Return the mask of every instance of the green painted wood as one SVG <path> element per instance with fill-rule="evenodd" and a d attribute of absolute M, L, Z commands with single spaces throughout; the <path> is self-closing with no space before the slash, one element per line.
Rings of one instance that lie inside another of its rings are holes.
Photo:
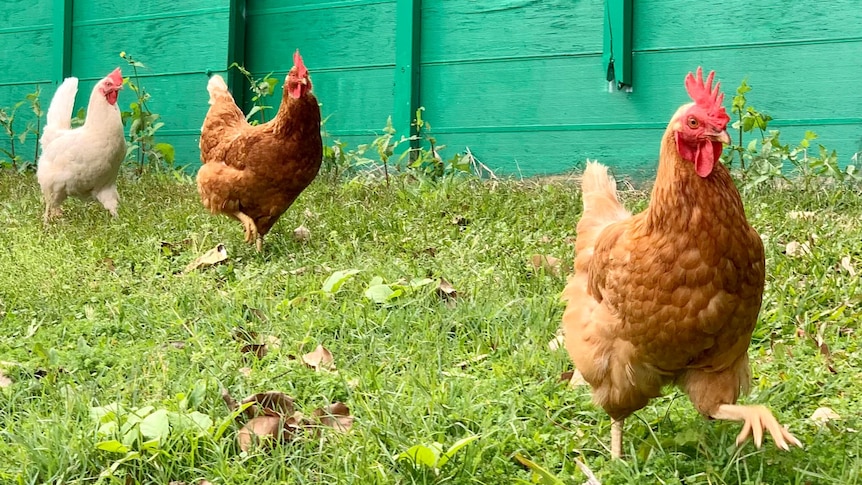
<path fill-rule="evenodd" d="M 421 0 L 396 0 L 396 39 L 394 81 L 394 90 L 393 125 L 399 135 L 409 137 L 416 135 L 415 117 L 420 101 L 419 81 L 420 77 Z M 411 146 L 418 146 L 418 140 L 411 140 Z"/>
<path fill-rule="evenodd" d="M 227 67 L 235 63 L 241 66 L 245 66 L 245 47 L 246 13 L 247 7 L 246 0 L 229 0 L 229 18 L 227 52 Z M 245 102 L 245 98 L 248 88 L 244 75 L 238 69 L 230 69 L 227 76 L 227 84 L 239 106 L 243 106 Z"/>
<path fill-rule="evenodd" d="M 394 106 L 403 106 L 403 65 L 411 52 L 411 65 L 419 67 L 419 101 L 438 141 L 447 146 L 443 155 L 469 149 L 485 163 L 503 173 L 556 173 L 581 164 L 585 158 L 598 158 L 626 174 L 649 174 L 654 170 L 660 134 L 677 106 L 687 101 L 682 85 L 684 74 L 700 65 L 715 70 L 729 95 L 745 76 L 754 89 L 748 96 L 754 106 L 771 114 L 790 143 L 810 129 L 820 133 L 819 143 L 838 150 L 843 164 L 862 147 L 862 91 L 854 88 L 862 77 L 862 63 L 856 61 L 862 51 L 862 10 L 858 0 L 840 0 L 817 6 L 802 0 L 730 0 L 708 11 L 685 0 L 655 0 L 632 3 L 632 92 L 608 92 L 603 55 L 604 0 L 423 0 L 419 9 L 418 54 L 407 48 L 399 8 L 419 0 L 246 0 L 245 36 L 234 31 L 240 0 L 81 0 L 73 2 L 71 74 L 82 78 L 79 105 L 83 105 L 95 81 L 120 64 L 129 73 L 118 52 L 127 50 L 146 64 L 142 77 L 165 124 L 159 135 L 176 146 L 180 163 L 198 164 L 197 134 L 207 108 L 206 72 L 225 73 L 228 64 L 244 55 L 245 64 L 259 77 L 271 72 L 281 81 L 292 64 L 292 52 L 300 47 L 326 118 L 327 142 L 367 143 L 380 133 L 388 115 L 403 121 Z M 56 82 L 55 0 L 4 0 L 0 5 L 0 60 L 0 106 L 11 106 L 41 82 L 45 106 Z M 126 89 L 119 99 L 126 108 L 133 96 Z"/>
<path fill-rule="evenodd" d="M 625 86 L 631 86 L 632 82 L 632 0 L 605 0 L 604 6 L 605 14 L 603 25 L 603 59 L 608 82 L 613 81 L 617 88 Z"/>
<path fill-rule="evenodd" d="M 72 47 L 71 43 L 72 27 L 72 0 L 53 0 L 53 40 L 54 68 L 54 80 L 59 83 L 71 75 L 71 61 Z"/>

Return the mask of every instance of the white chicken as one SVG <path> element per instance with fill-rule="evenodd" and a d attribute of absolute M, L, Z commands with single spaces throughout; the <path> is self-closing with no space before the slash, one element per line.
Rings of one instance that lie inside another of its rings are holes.
<path fill-rule="evenodd" d="M 99 202 L 116 218 L 119 201 L 116 182 L 120 165 L 126 153 L 126 143 L 120 111 L 117 105 L 118 92 L 123 86 L 122 71 L 118 68 L 98 82 L 91 93 L 84 124 L 77 128 L 71 128 L 71 117 L 78 86 L 78 79 L 74 77 L 66 78 L 53 97 L 47 112 L 47 119 L 41 140 L 42 152 L 38 162 L 37 175 L 45 203 L 45 223 L 62 213 L 60 206 L 69 195 L 87 200 L 93 198 Z"/>

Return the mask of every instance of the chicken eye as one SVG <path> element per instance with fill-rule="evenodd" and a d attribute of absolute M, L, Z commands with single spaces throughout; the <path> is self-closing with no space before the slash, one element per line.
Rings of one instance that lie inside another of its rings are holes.
<path fill-rule="evenodd" d="M 688 126 L 691 128 L 698 128 L 699 126 L 699 121 L 695 118 L 692 117 L 688 119 Z"/>

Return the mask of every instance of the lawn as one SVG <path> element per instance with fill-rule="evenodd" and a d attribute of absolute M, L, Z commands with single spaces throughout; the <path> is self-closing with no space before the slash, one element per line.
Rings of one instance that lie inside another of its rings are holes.
<path fill-rule="evenodd" d="M 316 181 L 265 239 L 263 254 L 243 243 L 240 223 L 205 212 L 190 178 L 152 175 L 122 178 L 120 217 L 113 221 L 99 205 L 68 201 L 63 218 L 46 229 L 41 222 L 42 207 L 35 177 L 2 172 L 0 184 L 0 373 L 0 483 L 197 483 L 204 479 L 216 484 L 325 483 L 535 483 L 541 478 L 515 460 L 515 454 L 528 458 L 568 484 L 587 480 L 575 463 L 579 459 L 605 483 L 731 484 L 862 484 L 860 305 L 862 262 L 862 199 L 853 189 L 786 189 L 745 196 L 751 222 L 765 238 L 768 277 L 763 309 L 752 345 L 753 391 L 743 402 L 767 404 L 805 445 L 805 450 L 777 451 L 769 438 L 762 449 L 734 446 L 739 424 L 703 420 L 683 395 L 673 390 L 626 421 L 625 461 L 612 461 L 608 450 L 610 419 L 591 403 L 588 387 L 570 388 L 558 378 L 571 367 L 565 351 L 549 349 L 564 307 L 558 301 L 566 276 L 530 265 L 533 254 L 569 260 L 581 203 L 575 180 L 482 182 L 464 179 L 437 184 Z M 239 428 L 221 397 L 222 388 L 237 398 L 274 389 L 290 395 L 304 416 L 337 400 L 346 404 L 355 420 L 349 433 L 327 428 L 297 434 L 292 443 L 242 452 L 236 440 Z M 443 448 L 476 436 L 444 462 L 417 464 L 398 455 L 418 445 Z M 186 265 L 221 242 L 229 255 L 224 263 L 184 273 Z M 300 358 L 321 344 L 333 353 L 335 368 L 314 369 Z M 637 211 L 647 203 L 645 192 L 626 193 L 627 205 Z M 822 406 L 841 417 L 824 423 L 810 418 Z M 789 242 L 808 243 L 810 250 L 784 254 Z M 301 224 L 311 232 L 307 241 L 296 240 L 292 230 Z M 266 352 L 243 352 L 250 343 L 266 344 Z M 440 291 L 441 278 L 452 284 L 450 291 Z"/>

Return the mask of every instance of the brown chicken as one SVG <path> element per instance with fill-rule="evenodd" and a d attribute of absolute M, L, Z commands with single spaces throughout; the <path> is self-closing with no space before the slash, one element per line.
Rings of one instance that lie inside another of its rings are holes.
<path fill-rule="evenodd" d="M 658 171 L 648 209 L 634 216 L 624 209 L 617 198 L 615 184 L 602 164 L 588 163 L 582 183 L 584 211 L 577 227 L 575 270 L 562 295 L 568 302 L 562 323 L 567 351 L 586 381 L 592 386 L 594 401 L 612 417 L 611 450 L 614 457 L 621 457 L 623 420 L 661 394 L 662 387 L 672 383 L 686 392 L 697 410 L 705 417 L 745 422 L 736 442 L 739 446 L 751 433 L 758 448 L 767 429 L 780 449 L 801 443 L 779 424 L 767 407 L 735 405 L 738 397 L 749 388 L 750 370 L 747 351 L 760 308 L 765 278 L 764 248 L 758 233 L 747 222 L 740 196 L 726 167 L 718 161 L 724 143 L 731 142 L 725 128 L 728 121 L 718 83 L 712 89 L 713 72 L 704 82 L 700 68 L 696 77 L 689 73 L 684 83 L 693 102 L 678 108 L 662 138 Z"/>
<path fill-rule="evenodd" d="M 209 81 L 210 106 L 202 127 L 200 145 L 202 166 L 197 175 L 197 184 L 203 205 L 213 213 L 221 213 L 239 220 L 244 228 L 246 242 L 255 242 L 257 250 L 261 250 L 263 238 L 282 215 L 316 176 L 322 162 L 321 117 L 318 101 L 311 92 L 312 84 L 298 49 L 294 55 L 294 65 L 288 73 L 284 84 L 282 102 L 273 120 L 256 126 L 250 125 L 236 104 L 223 79 L 216 74 Z"/>

